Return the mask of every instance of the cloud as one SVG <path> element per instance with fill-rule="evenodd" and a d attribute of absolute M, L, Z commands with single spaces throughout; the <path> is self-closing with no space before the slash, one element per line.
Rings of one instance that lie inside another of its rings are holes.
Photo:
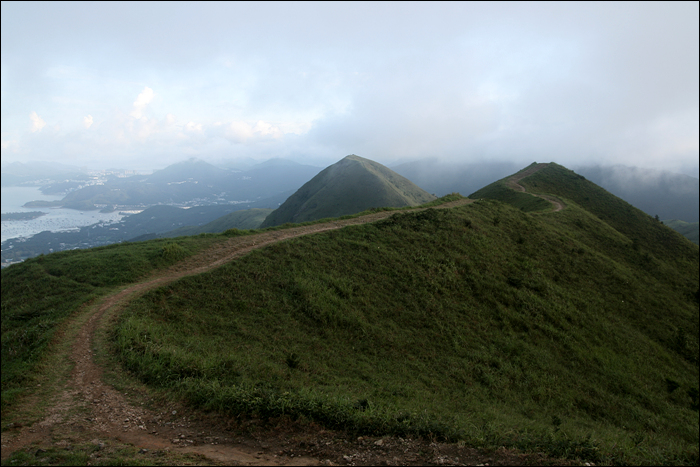
<path fill-rule="evenodd" d="M 7 151 L 12 152 L 17 152 L 18 148 L 18 141 L 15 139 L 8 140 L 3 138 L 0 143 L 0 146 L 3 152 Z"/>
<path fill-rule="evenodd" d="M 262 120 L 259 120 L 253 125 L 244 121 L 234 121 L 224 126 L 222 136 L 234 143 L 243 144 L 254 144 L 259 142 L 278 141 L 283 140 L 285 133 L 279 126 Z M 282 124 L 282 126 L 294 129 L 296 128 L 287 124 Z M 218 121 L 214 126 L 219 128 L 223 125 Z M 214 130 L 220 135 L 222 130 Z"/>
<path fill-rule="evenodd" d="M 93 117 L 90 115 L 89 115 L 85 117 L 84 118 L 83 120 L 85 128 L 87 129 L 91 127 L 93 123 Z"/>
<path fill-rule="evenodd" d="M 253 136 L 253 132 L 252 128 L 248 123 L 241 121 L 234 121 L 227 126 L 225 134 L 228 139 L 234 142 L 240 143 L 244 143 Z"/>
<path fill-rule="evenodd" d="M 200 123 L 196 123 L 191 121 L 186 124 L 185 129 L 189 132 L 194 132 L 201 133 L 202 131 L 202 124 Z"/>
<path fill-rule="evenodd" d="M 261 136 L 268 136 L 275 139 L 279 139 L 283 136 L 283 132 L 279 128 L 274 126 L 267 122 L 261 120 L 256 123 L 254 128 L 252 129 L 253 133 L 257 134 Z"/>
<path fill-rule="evenodd" d="M 145 11 L 137 4 L 95 3 L 89 10 L 72 3 L 48 3 L 39 12 L 28 3 L 3 2 L 2 45 L 3 134 L 4 154 L 17 150 L 7 157 L 43 158 L 49 150 L 57 158 L 79 143 L 87 159 L 100 153 L 100 164 L 109 156 L 122 164 L 160 164 L 157 154 L 168 160 L 182 154 L 200 157 L 284 157 L 331 162 L 351 152 L 383 162 L 434 156 L 455 161 L 508 160 L 522 164 L 549 159 L 564 164 L 606 162 L 653 167 L 698 167 L 698 3 L 514 3 L 507 8 L 491 3 L 392 4 L 376 3 L 281 4 L 273 10 L 255 3 L 170 4 Z M 28 127 L 26 108 L 40 109 L 51 123 L 47 128 L 35 111 Z M 88 125 L 87 114 L 95 113 L 100 125 Z M 22 40 L 24 30 L 36 31 L 32 41 Z M 132 30 L 147 30 L 146 36 L 132 35 Z M 146 82 L 160 89 L 157 97 Z"/>
<path fill-rule="evenodd" d="M 140 119 L 142 115 L 142 112 L 145 108 L 152 100 L 154 96 L 154 93 L 152 89 L 146 86 L 143 91 L 139 94 L 137 98 L 133 104 L 133 111 L 129 114 L 136 119 Z"/>
<path fill-rule="evenodd" d="M 30 118 L 32 122 L 31 132 L 35 132 L 40 131 L 43 129 L 46 124 L 44 120 L 40 117 L 38 115 L 34 110 L 30 115 Z"/>

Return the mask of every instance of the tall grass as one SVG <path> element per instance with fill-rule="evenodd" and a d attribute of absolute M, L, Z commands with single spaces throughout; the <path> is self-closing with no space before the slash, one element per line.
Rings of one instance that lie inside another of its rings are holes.
<path fill-rule="evenodd" d="M 114 331 L 114 344 L 125 366 L 145 382 L 188 398 L 194 405 L 227 413 L 305 417 L 360 432 L 424 434 L 486 446 L 508 445 L 597 461 L 682 463 L 697 460 L 697 359 L 691 358 L 697 326 L 698 256 L 682 259 L 633 248 L 628 237 L 574 203 L 561 213 L 534 216 L 497 201 L 483 200 L 461 208 L 396 214 L 385 221 L 287 241 L 252 253 L 211 273 L 190 277 L 149 293 L 131 304 Z"/>
<path fill-rule="evenodd" d="M 56 331 L 64 321 L 85 305 L 116 287 L 136 281 L 155 270 L 169 266 L 215 241 L 211 238 L 186 239 L 159 240 L 129 244 L 113 245 L 92 249 L 61 252 L 34 258 L 2 270 L 1 304 L 2 312 L 2 402 L 3 412 L 10 407 L 19 395 L 27 392 L 28 381 L 33 378 L 36 365 L 43 358 Z"/>

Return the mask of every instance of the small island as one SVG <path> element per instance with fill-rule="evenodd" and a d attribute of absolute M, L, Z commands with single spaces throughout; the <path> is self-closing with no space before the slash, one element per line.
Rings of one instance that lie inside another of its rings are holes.
<path fill-rule="evenodd" d="M 30 201 L 24 204 L 22 207 L 28 208 L 57 207 L 61 207 L 64 203 L 61 201 L 54 201 L 38 200 Z"/>
<path fill-rule="evenodd" d="M 46 213 L 38 211 L 31 212 L 22 212 L 4 213 L 0 214 L 1 218 L 1 221 L 10 221 L 31 220 L 40 217 L 46 214 Z"/>

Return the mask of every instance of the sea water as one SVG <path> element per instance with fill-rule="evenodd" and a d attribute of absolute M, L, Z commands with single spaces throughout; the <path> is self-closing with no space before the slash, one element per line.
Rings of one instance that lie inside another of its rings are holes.
<path fill-rule="evenodd" d="M 38 187 L 2 187 L 0 192 L 1 198 L 1 213 L 42 211 L 47 214 L 35 219 L 16 221 L 1 221 L 1 241 L 17 237 L 27 237 L 43 231 L 62 231 L 74 229 L 103 221 L 116 222 L 123 217 L 116 212 L 110 213 L 101 213 L 97 211 L 83 211 L 59 208 L 25 208 L 21 206 L 29 201 L 40 200 L 53 201 L 62 199 L 62 196 L 48 195 L 43 195 Z"/>

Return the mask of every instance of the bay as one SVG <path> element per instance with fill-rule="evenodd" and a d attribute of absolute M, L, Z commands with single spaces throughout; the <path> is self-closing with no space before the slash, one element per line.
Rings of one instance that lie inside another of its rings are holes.
<path fill-rule="evenodd" d="M 100 222 L 117 222 L 123 217 L 116 212 L 110 213 L 101 213 L 97 211 L 80 211 L 71 209 L 55 208 L 25 208 L 21 205 L 34 200 L 44 200 L 48 201 L 61 200 L 63 196 L 43 195 L 38 187 L 2 187 L 0 192 L 1 208 L 1 213 L 41 211 L 47 214 L 36 219 L 21 221 L 1 221 L 1 243 L 10 238 L 21 237 L 27 237 L 43 231 L 63 231 L 86 226 Z"/>

